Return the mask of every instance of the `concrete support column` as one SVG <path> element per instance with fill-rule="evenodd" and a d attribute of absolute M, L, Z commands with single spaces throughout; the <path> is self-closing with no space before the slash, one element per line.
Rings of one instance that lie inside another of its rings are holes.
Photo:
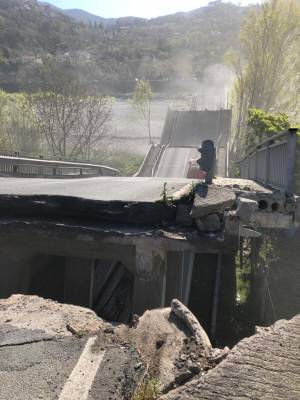
<path fill-rule="evenodd" d="M 148 309 L 164 307 L 165 303 L 166 275 L 166 255 L 164 251 L 154 250 L 155 246 L 147 241 L 140 243 L 136 246 L 136 268 L 133 298 L 133 313 L 140 315 L 142 314 Z"/>
<path fill-rule="evenodd" d="M 66 258 L 65 276 L 65 280 L 64 297 L 66 303 L 90 308 L 92 307 L 93 289 L 94 284 L 93 280 L 94 276 L 94 260 L 90 259 L 76 258 Z"/>

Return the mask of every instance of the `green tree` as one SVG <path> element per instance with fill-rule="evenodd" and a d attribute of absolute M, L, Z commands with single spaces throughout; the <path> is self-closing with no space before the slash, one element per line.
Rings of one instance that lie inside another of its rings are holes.
<path fill-rule="evenodd" d="M 277 113 L 282 112 L 287 112 L 291 115 L 297 111 L 300 89 L 299 71 L 300 27 L 300 6 L 297 0 L 268 0 L 263 3 L 261 7 L 251 12 L 245 21 L 240 35 L 241 55 L 232 52 L 227 55 L 227 60 L 235 70 L 236 78 L 233 94 L 235 125 L 234 151 L 239 154 L 245 144 L 245 133 L 247 122 L 248 110 L 255 108 Z"/>
<path fill-rule="evenodd" d="M 147 129 L 148 133 L 149 140 L 149 144 L 153 143 L 152 142 L 151 129 L 151 110 L 153 95 L 150 83 L 146 80 L 138 80 L 134 89 L 133 98 L 132 102 L 133 108 L 137 115 L 141 118 Z"/>
<path fill-rule="evenodd" d="M 273 135 L 277 133 L 285 131 L 290 128 L 290 124 L 288 115 L 284 113 L 275 114 L 264 112 L 266 111 L 255 109 L 250 109 L 248 112 L 247 124 L 246 139 L 246 146 L 248 147 L 253 145 L 265 139 L 269 135 Z"/>

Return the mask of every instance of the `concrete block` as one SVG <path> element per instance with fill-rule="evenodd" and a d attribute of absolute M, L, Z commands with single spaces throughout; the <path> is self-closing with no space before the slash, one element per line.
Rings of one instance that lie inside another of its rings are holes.
<path fill-rule="evenodd" d="M 300 225 L 294 219 L 294 215 L 285 214 L 277 213 L 273 213 L 260 211 L 255 213 L 255 219 L 254 224 L 258 227 L 269 229 L 292 229 L 297 227 Z"/>
<path fill-rule="evenodd" d="M 220 230 L 221 228 L 221 224 L 219 216 L 216 214 L 212 214 L 207 216 L 200 219 L 196 219 L 195 221 L 197 228 L 199 232 L 216 232 Z"/>
<path fill-rule="evenodd" d="M 236 197 L 234 191 L 230 189 L 225 189 L 217 186 L 211 185 L 202 184 L 198 186 L 195 195 L 193 206 L 191 213 L 192 218 L 197 219 L 201 218 L 210 214 L 221 213 L 227 209 L 229 209 L 233 207 L 236 201 Z"/>
<path fill-rule="evenodd" d="M 221 224 L 219 216 L 216 214 L 212 214 L 207 216 L 202 219 L 203 220 L 205 232 L 216 232 L 220 230 L 221 228 Z"/>
<path fill-rule="evenodd" d="M 245 198 L 238 198 L 237 201 L 237 214 L 240 218 L 243 221 L 249 223 L 253 223 L 255 219 L 255 213 L 257 212 L 259 208 L 258 203 L 257 201 Z"/>

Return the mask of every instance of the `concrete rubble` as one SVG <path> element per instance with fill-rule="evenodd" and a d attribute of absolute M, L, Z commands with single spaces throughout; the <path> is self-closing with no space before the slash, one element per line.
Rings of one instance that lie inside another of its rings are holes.
<path fill-rule="evenodd" d="M 300 314 L 289 321 L 284 321 L 267 329 L 260 329 L 257 334 L 238 343 L 229 353 L 226 359 L 202 377 L 198 377 L 184 386 L 161 397 L 161 400 L 188 400 L 192 399 L 223 400 L 242 399 L 263 400 L 295 400 L 300 399 Z"/>
<path fill-rule="evenodd" d="M 43 341 L 72 337 L 76 339 L 98 335 L 97 348 L 110 347 L 110 356 L 102 362 L 108 365 L 110 370 L 116 368 L 117 374 L 121 374 L 118 357 L 128 352 L 126 367 L 134 371 L 135 378 L 130 380 L 130 394 L 134 390 L 132 385 L 137 385 L 154 377 L 160 382 L 161 400 L 209 399 L 216 400 L 237 398 L 242 399 L 295 400 L 300 398 L 300 315 L 289 321 L 279 321 L 271 328 L 257 328 L 257 334 L 238 343 L 232 350 L 212 348 L 209 338 L 193 314 L 179 300 L 173 300 L 170 308 L 148 310 L 139 318 L 135 317 L 130 325 L 108 323 L 97 316 L 93 311 L 80 307 L 58 303 L 35 296 L 15 295 L 0 301 L 0 348 L 15 349 L 10 343 L 5 341 L 9 335 L 16 341 L 13 345 L 22 344 L 18 335 L 11 336 L 11 331 L 19 329 L 25 343 L 39 342 L 38 337 L 33 336 L 32 342 L 26 342 L 26 334 L 31 331 L 36 335 L 44 333 Z M 117 397 L 111 388 L 111 394 L 107 394 L 111 399 L 120 398 L 126 399 L 131 397 Z M 103 387 L 99 380 L 98 388 Z M 108 370 L 103 369 L 104 376 Z"/>

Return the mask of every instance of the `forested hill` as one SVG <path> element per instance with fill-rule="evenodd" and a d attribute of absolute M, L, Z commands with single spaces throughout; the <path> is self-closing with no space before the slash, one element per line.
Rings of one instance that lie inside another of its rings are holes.
<path fill-rule="evenodd" d="M 137 19 L 119 19 L 113 26 L 97 22 L 85 24 L 65 15 L 58 9 L 34 0 L 0 0 L 0 85 L 7 90 L 22 90 L 22 82 L 26 81 L 33 85 L 38 75 L 37 71 L 49 60 L 74 67 L 81 71 L 95 83 L 105 80 L 120 81 L 130 81 L 140 77 L 152 80 L 159 80 L 192 77 L 200 77 L 204 69 L 209 65 L 222 62 L 226 51 L 230 48 L 238 46 L 238 35 L 243 19 L 249 11 L 249 7 L 239 7 L 232 4 L 216 1 L 205 7 L 186 13 L 179 13 L 149 20 Z"/>

